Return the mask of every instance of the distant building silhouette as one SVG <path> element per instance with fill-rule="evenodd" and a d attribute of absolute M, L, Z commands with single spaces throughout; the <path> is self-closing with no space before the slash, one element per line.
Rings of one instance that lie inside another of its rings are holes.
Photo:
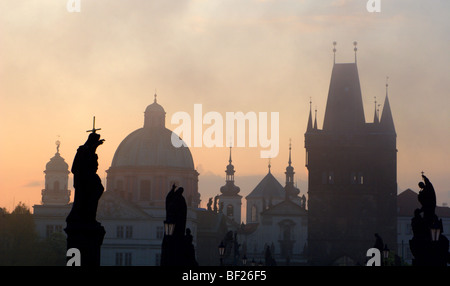
<path fill-rule="evenodd" d="M 378 233 L 389 247 L 396 245 L 397 225 L 396 215 L 397 163 L 396 134 L 388 97 L 386 83 L 386 95 L 382 113 L 380 118 L 375 104 L 374 123 L 366 123 L 364 114 L 361 90 L 356 59 L 356 46 L 355 49 L 355 63 L 334 63 L 332 71 L 324 120 L 322 129 L 317 129 L 317 116 L 313 125 L 311 109 L 305 135 L 306 165 L 308 172 L 308 261 L 310 265 L 332 265 L 343 261 L 347 264 L 364 264 L 367 249 L 373 246 L 374 233 Z"/>
<path fill-rule="evenodd" d="M 45 174 L 45 187 L 41 192 L 42 200 L 42 204 L 33 206 L 33 215 L 35 220 L 37 232 L 41 238 L 49 238 L 54 233 L 62 233 L 66 224 L 65 220 L 71 209 L 72 205 L 71 203 L 69 204 L 71 191 L 69 190 L 68 181 L 70 172 L 69 170 L 69 166 L 59 152 L 60 142 L 56 141 L 57 151 L 47 164 L 44 172 Z"/>
<path fill-rule="evenodd" d="M 241 222 L 241 213 L 242 197 L 243 196 L 239 195 L 240 189 L 239 187 L 235 185 L 234 179 L 234 175 L 235 171 L 232 162 L 231 146 L 230 148 L 229 163 L 226 168 L 226 184 L 220 188 L 221 195 L 218 197 L 219 205 L 223 205 L 222 211 L 229 219 L 233 221 L 239 225 Z"/>

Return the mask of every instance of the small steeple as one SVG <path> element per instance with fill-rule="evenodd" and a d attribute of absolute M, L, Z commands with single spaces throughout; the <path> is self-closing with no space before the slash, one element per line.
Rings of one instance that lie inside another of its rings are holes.
<path fill-rule="evenodd" d="M 291 162 L 292 164 L 291 159 L 291 137 L 289 140 L 289 158 L 288 162 L 289 166 L 291 166 Z"/>
<path fill-rule="evenodd" d="M 396 133 L 391 110 L 389 101 L 388 96 L 388 76 L 386 79 L 386 96 L 380 121 L 380 127 L 381 125 L 383 131 L 390 133 Z"/>
<path fill-rule="evenodd" d="M 229 163 L 227 166 L 226 175 L 226 181 L 234 182 L 234 172 L 235 174 L 234 166 L 232 164 L 232 158 L 231 151 L 232 147 L 230 144 Z"/>
<path fill-rule="evenodd" d="M 310 97 L 310 111 L 308 121 L 307 128 L 307 132 L 313 130 L 312 114 L 312 106 L 311 108 L 312 102 Z"/>
<path fill-rule="evenodd" d="M 291 140 L 290 138 L 289 147 L 289 156 L 288 167 L 287 165 L 285 175 L 286 175 L 285 190 L 285 199 L 293 198 L 297 196 L 299 194 L 299 190 L 294 186 L 294 174 L 295 174 L 291 159 L 291 151 L 292 147 Z"/>
<path fill-rule="evenodd" d="M 234 185 L 234 174 L 235 172 L 234 167 L 232 164 L 232 159 L 231 150 L 232 148 L 230 144 L 230 146 L 229 163 L 226 168 L 225 173 L 226 171 L 226 184 L 220 188 L 220 192 L 225 195 L 230 196 L 234 196 L 238 194 L 240 190 L 240 188 Z"/>
<path fill-rule="evenodd" d="M 377 103 L 376 96 L 374 98 L 374 103 L 375 107 L 374 112 L 374 122 L 375 124 L 379 123 L 378 111 L 377 107 Z"/>
<path fill-rule="evenodd" d="M 314 126 L 314 130 L 315 130 L 319 129 L 317 127 L 317 106 L 315 109 L 315 115 Z"/>

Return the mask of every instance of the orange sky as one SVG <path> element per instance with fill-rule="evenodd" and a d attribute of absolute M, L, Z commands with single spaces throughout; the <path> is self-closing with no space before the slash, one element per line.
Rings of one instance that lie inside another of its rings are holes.
<path fill-rule="evenodd" d="M 272 160 L 272 170 L 284 185 L 283 173 L 287 164 L 289 137 L 293 140 L 292 157 L 297 180 L 304 195 L 307 175 L 304 165 L 304 135 L 309 109 L 310 96 L 318 112 L 319 129 L 322 124 L 332 65 L 332 42 L 337 41 L 337 62 L 354 62 L 353 41 L 358 41 L 358 65 L 367 122 L 373 119 L 374 95 L 380 103 L 385 101 L 385 77 L 389 76 L 389 96 L 397 133 L 399 191 L 409 188 L 416 190 L 421 170 L 425 171 L 437 190 L 439 203 L 450 202 L 449 158 L 450 134 L 449 92 L 450 54 L 445 50 L 449 45 L 450 21 L 447 16 L 450 4 L 442 1 L 382 1 L 381 13 L 368 13 L 364 1 L 350 0 L 321 1 L 303 0 L 261 0 L 121 1 L 117 0 L 81 1 L 81 13 L 67 13 L 65 0 L 19 1 L 0 1 L 0 150 L 0 206 L 10 209 L 21 200 L 30 206 L 40 202 L 44 181 L 45 165 L 56 151 L 55 140 L 61 140 L 61 154 L 70 166 L 78 146 L 84 143 L 94 115 L 106 141 L 98 150 L 100 159 L 99 176 L 104 177 L 117 147 L 128 134 L 143 125 L 143 111 L 151 103 L 156 89 L 159 103 L 167 110 L 166 125 L 171 130 L 170 118 L 175 112 L 185 111 L 193 115 L 194 103 L 202 103 L 204 112 L 216 111 L 225 116 L 225 112 L 280 112 L 280 154 Z M 200 173 L 200 191 L 203 201 L 217 193 L 221 185 L 202 184 L 202 176 L 223 176 L 228 156 L 228 148 L 191 148 L 196 167 Z M 255 176 L 254 187 L 267 171 L 267 159 L 258 158 L 260 149 L 234 148 L 233 153 L 237 185 L 241 176 Z M 252 183 L 246 183 L 240 193 L 245 196 L 252 190 Z"/>

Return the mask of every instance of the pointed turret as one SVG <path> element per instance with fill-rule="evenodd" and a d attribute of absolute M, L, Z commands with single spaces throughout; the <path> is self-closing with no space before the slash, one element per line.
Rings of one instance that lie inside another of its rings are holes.
<path fill-rule="evenodd" d="M 388 97 L 388 85 L 386 82 L 386 96 L 380 121 L 380 126 L 382 131 L 390 133 L 396 134 L 393 118 L 391 111 L 391 110 Z"/>
<path fill-rule="evenodd" d="M 317 107 L 315 110 L 315 115 L 314 126 L 314 130 L 317 130 L 318 129 L 317 124 Z"/>
<path fill-rule="evenodd" d="M 308 121 L 307 128 L 307 132 L 312 131 L 313 129 L 312 113 L 311 103 L 312 104 L 311 100 L 310 99 L 310 111 Z"/>
<path fill-rule="evenodd" d="M 375 96 L 374 106 L 375 104 L 374 113 L 374 121 L 372 121 L 376 124 L 379 123 L 379 120 L 377 106 L 377 101 Z"/>

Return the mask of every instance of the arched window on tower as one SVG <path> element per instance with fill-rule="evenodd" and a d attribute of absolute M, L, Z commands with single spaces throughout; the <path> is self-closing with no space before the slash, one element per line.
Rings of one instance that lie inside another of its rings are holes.
<path fill-rule="evenodd" d="M 233 205 L 229 204 L 228 206 L 227 204 L 226 215 L 229 217 L 233 217 L 234 215 L 234 209 Z"/>

